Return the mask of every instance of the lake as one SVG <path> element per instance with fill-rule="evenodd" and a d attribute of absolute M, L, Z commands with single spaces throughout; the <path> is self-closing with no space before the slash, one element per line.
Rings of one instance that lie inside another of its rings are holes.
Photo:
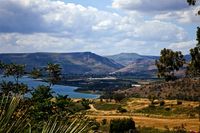
<path fill-rule="evenodd" d="M 90 94 L 75 92 L 74 90 L 78 88 L 76 87 L 70 86 L 58 85 L 54 85 L 52 88 L 53 91 L 55 92 L 54 95 L 58 94 L 61 95 L 68 95 L 68 97 L 73 98 L 84 98 L 95 99 L 99 97 L 99 95 L 95 94 Z M 28 77 L 21 77 L 19 81 L 23 83 L 28 85 L 29 88 L 34 88 L 40 85 L 49 85 L 45 82 L 41 82 L 43 81 L 33 79 Z M 0 83 L 2 80 L 9 81 L 13 81 L 15 80 L 11 77 L 3 78 L 5 77 L 0 76 Z"/>

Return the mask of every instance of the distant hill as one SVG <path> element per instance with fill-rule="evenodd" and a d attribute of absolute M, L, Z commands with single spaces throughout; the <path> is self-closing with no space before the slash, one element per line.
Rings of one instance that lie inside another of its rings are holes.
<path fill-rule="evenodd" d="M 68 74 L 66 73 L 80 74 L 93 73 L 97 74 L 108 73 L 115 71 L 123 67 L 121 64 L 117 63 L 111 59 L 109 59 L 105 57 L 100 56 L 90 52 L 78 52 L 76 53 L 29 53 L 9 54 L 0 54 L 0 60 L 1 60 L 6 63 L 10 63 L 12 62 L 20 64 L 26 64 L 27 71 L 28 70 L 30 70 L 34 67 L 42 67 L 47 65 L 47 63 L 56 63 L 60 64 L 63 69 L 63 73 Z"/>
<path fill-rule="evenodd" d="M 106 57 L 113 60 L 115 60 L 114 61 L 123 65 L 124 65 L 124 67 L 114 72 L 115 73 L 131 73 L 137 75 L 145 75 L 147 77 L 156 77 L 156 73 L 157 69 L 155 65 L 155 60 L 159 59 L 159 56 L 154 56 L 140 55 L 136 53 L 122 53 L 120 54 L 109 56 Z M 185 58 L 187 62 L 191 59 L 190 55 L 185 55 Z M 185 70 L 181 70 L 178 74 L 179 76 L 183 75 L 184 71 Z"/>
<path fill-rule="evenodd" d="M 110 56 L 106 56 L 110 59 L 114 60 L 116 62 L 126 66 L 114 72 L 115 73 L 132 73 L 138 75 L 148 75 L 148 77 L 154 77 L 156 72 L 155 60 L 160 58 L 158 57 L 160 56 L 152 56 L 140 55 L 136 53 L 123 53 L 119 54 Z"/>
<path fill-rule="evenodd" d="M 156 59 L 159 59 L 159 56 L 152 56 L 140 55 L 136 53 L 122 53 L 115 55 L 107 56 L 107 58 L 111 59 L 125 66 L 126 66 L 133 63 L 145 61 L 154 61 L 154 63 Z"/>
<path fill-rule="evenodd" d="M 160 56 L 152 56 L 140 55 L 136 53 L 123 53 L 115 55 L 103 57 L 93 53 L 89 52 L 77 52 L 73 53 L 30 53 L 8 54 L 0 54 L 0 58 L 3 62 L 10 63 L 12 62 L 20 64 L 26 64 L 27 71 L 28 70 L 30 70 L 34 67 L 43 67 L 47 65 L 47 63 L 56 63 L 60 64 L 63 69 L 63 73 L 68 74 L 93 74 L 124 73 L 122 74 L 130 73 L 139 76 L 141 75 L 145 77 L 155 77 L 155 75 L 157 70 L 155 64 L 155 60 L 160 58 L 158 57 Z M 187 61 L 189 61 L 191 57 L 187 54 L 185 57 Z M 183 73 L 185 72 L 180 72 Z"/>

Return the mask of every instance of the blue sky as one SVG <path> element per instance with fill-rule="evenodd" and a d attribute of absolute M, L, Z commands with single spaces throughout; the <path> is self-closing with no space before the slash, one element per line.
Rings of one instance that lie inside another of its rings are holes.
<path fill-rule="evenodd" d="M 185 54 L 189 53 L 189 49 L 195 46 L 196 41 L 195 40 L 196 27 L 200 25 L 200 16 L 196 16 L 195 14 L 200 7 L 199 3 L 195 6 L 191 7 L 187 5 L 186 0 L 105 0 L 1 0 L 0 9 L 0 53 L 13 53 L 36 52 L 79 52 L 90 51 L 102 55 L 109 55 L 121 53 L 137 53 L 147 55 L 159 55 L 161 49 L 166 48 L 181 51 Z"/>

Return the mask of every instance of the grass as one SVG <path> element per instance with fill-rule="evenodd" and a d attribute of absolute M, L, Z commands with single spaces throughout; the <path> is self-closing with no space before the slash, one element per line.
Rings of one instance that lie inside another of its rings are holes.
<path fill-rule="evenodd" d="M 198 114 L 198 109 L 196 108 L 184 107 L 180 106 L 174 107 L 158 106 L 147 106 L 149 107 L 145 107 L 145 108 L 134 111 L 136 113 L 150 114 L 157 115 L 168 116 L 172 116 L 183 115 L 191 118 L 195 118 Z"/>
<path fill-rule="evenodd" d="M 121 106 L 119 104 L 109 103 L 105 103 L 97 102 L 99 103 L 95 103 L 94 106 L 97 110 L 105 110 L 106 111 L 115 110 L 119 107 Z"/>

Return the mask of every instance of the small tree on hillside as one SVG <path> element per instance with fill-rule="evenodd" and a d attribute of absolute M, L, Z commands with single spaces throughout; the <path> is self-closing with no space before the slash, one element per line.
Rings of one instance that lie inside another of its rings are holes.
<path fill-rule="evenodd" d="M 158 69 L 158 73 L 157 74 L 159 78 L 163 77 L 166 81 L 173 80 L 174 80 L 178 77 L 175 76 L 175 72 L 177 71 L 184 65 L 185 61 L 184 57 L 180 51 L 177 51 L 175 52 L 170 49 L 163 48 L 165 49 L 161 50 L 161 55 L 159 60 L 156 60 L 156 63 L 155 63 Z"/>

